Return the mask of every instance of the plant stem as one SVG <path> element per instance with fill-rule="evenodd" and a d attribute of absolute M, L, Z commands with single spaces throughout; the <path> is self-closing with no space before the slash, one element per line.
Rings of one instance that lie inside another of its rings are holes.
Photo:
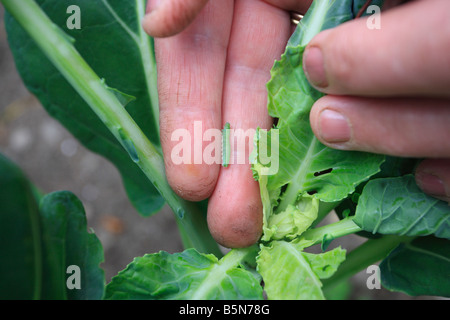
<path fill-rule="evenodd" d="M 362 17 L 362 16 L 366 11 L 369 6 L 372 2 L 372 0 L 367 0 L 365 4 L 363 6 L 359 11 L 355 17 L 355 19 L 357 19 L 361 17 Z"/>
<path fill-rule="evenodd" d="M 296 241 L 306 247 L 312 246 L 318 244 L 322 242 L 325 236 L 332 238 L 338 238 L 347 235 L 355 233 L 361 231 L 362 229 L 354 223 L 352 217 L 348 217 L 337 222 L 322 227 L 310 229 L 304 232 Z"/>
<path fill-rule="evenodd" d="M 146 77 L 147 89 L 148 89 L 151 106 L 155 122 L 155 128 L 157 128 L 158 135 L 159 137 L 159 98 L 157 88 L 157 80 L 156 61 L 151 38 L 146 34 L 143 28 L 138 28 L 140 52 Z M 146 0 L 136 0 L 137 13 L 138 17 L 144 17 L 146 8 Z"/>
<path fill-rule="evenodd" d="M 217 264 L 214 269 L 212 269 L 206 279 L 203 281 L 201 286 L 197 288 L 195 294 L 189 299 L 194 300 L 203 300 L 208 297 L 210 292 L 217 289 L 217 284 L 221 282 L 224 278 L 229 277 L 228 271 L 233 268 L 237 266 L 250 257 L 253 257 L 253 260 L 258 250 L 258 246 L 254 245 L 249 247 L 240 249 L 234 249 L 227 253 Z"/>
<path fill-rule="evenodd" d="M 253 245 L 246 248 L 239 248 L 230 250 L 219 262 L 219 264 L 227 269 L 238 266 L 241 262 L 246 260 L 250 258 L 254 260 L 256 259 L 256 256 L 259 251 L 259 247 L 257 245 Z"/>
<path fill-rule="evenodd" d="M 63 30 L 53 23 L 37 4 L 34 0 L 0 0 L 13 17 L 18 21 L 53 64 L 97 115 L 125 149 L 166 201 L 174 212 L 184 240 L 185 247 L 194 247 L 201 252 L 221 254 L 220 250 L 208 231 L 205 218 L 199 207 L 182 199 L 174 193 L 166 179 L 163 158 L 159 151 L 148 139 L 116 97 L 105 85 L 103 81 L 99 78 L 77 51 Z"/>
<path fill-rule="evenodd" d="M 328 289 L 337 285 L 342 281 L 347 279 L 371 265 L 374 264 L 383 259 L 396 247 L 403 242 L 410 241 L 412 237 L 388 235 L 378 239 L 372 239 L 368 240 L 357 248 L 353 250 L 347 255 L 346 259 L 332 277 L 323 281 L 324 288 Z"/>

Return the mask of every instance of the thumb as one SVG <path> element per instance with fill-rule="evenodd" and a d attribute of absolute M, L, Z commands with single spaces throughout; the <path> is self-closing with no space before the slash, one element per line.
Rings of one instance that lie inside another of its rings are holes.
<path fill-rule="evenodd" d="M 148 0 L 147 7 L 147 11 L 142 23 L 144 29 L 151 37 L 167 37 L 172 36 L 182 31 L 191 23 L 209 0 Z"/>
<path fill-rule="evenodd" d="M 353 20 L 335 28 L 324 31 L 311 40 L 304 53 L 303 61 L 304 71 L 311 84 L 324 93 L 338 95 L 349 95 L 379 97 L 408 96 L 448 96 L 450 81 L 450 59 L 448 53 L 450 46 L 448 41 L 450 26 L 448 15 L 450 8 L 450 0 L 430 0 L 428 1 L 413 1 L 371 17 Z M 370 23 L 378 20 L 378 27 L 373 28 Z"/>

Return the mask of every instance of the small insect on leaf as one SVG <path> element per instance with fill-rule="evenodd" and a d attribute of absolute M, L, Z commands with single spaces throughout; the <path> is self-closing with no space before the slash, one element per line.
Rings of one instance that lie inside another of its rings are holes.
<path fill-rule="evenodd" d="M 224 167 L 228 167 L 230 159 L 230 124 L 226 123 L 223 130 L 222 131 L 222 166 Z"/>

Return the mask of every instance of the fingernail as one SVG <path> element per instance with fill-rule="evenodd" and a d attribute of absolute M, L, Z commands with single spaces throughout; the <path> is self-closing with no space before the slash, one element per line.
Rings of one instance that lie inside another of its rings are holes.
<path fill-rule="evenodd" d="M 348 142 L 351 138 L 351 130 L 350 125 L 348 120 L 345 116 L 338 112 L 330 109 L 326 109 L 321 112 L 319 120 L 321 138 L 325 141 L 329 143 L 341 143 Z"/>
<path fill-rule="evenodd" d="M 322 51 L 319 47 L 310 47 L 306 49 L 304 54 L 303 59 L 304 70 L 307 77 L 311 84 L 317 87 L 324 88 L 328 86 L 328 82 L 326 76 Z"/>
<path fill-rule="evenodd" d="M 419 186 L 424 192 L 430 195 L 438 197 L 445 197 L 447 196 L 445 186 L 442 180 L 437 176 L 429 173 L 423 172 L 417 172 L 416 175 L 416 179 Z"/>
<path fill-rule="evenodd" d="M 160 5 L 162 1 L 163 0 L 150 0 L 147 2 L 146 11 L 146 15 L 157 9 Z"/>

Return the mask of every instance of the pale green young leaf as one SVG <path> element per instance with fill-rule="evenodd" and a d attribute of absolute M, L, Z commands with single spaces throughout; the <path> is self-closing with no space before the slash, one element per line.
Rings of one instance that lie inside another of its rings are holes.
<path fill-rule="evenodd" d="M 277 125 L 273 130 L 279 130 L 279 154 L 278 173 L 267 176 L 267 188 L 269 192 L 282 188 L 286 190 L 280 197 L 279 204 L 275 209 L 277 213 L 284 211 L 291 205 L 295 205 L 298 197 L 307 193 L 314 194 L 315 198 L 325 202 L 334 202 L 342 200 L 355 190 L 356 186 L 377 173 L 384 160 L 384 156 L 358 152 L 350 152 L 337 150 L 326 147 L 316 138 L 309 123 L 309 112 L 315 101 L 324 95 L 310 85 L 303 71 L 303 53 L 306 45 L 314 35 L 325 29 L 332 28 L 353 18 L 353 1 L 343 1 L 328 0 L 324 1 L 315 1 L 297 28 L 280 60 L 275 63 L 271 71 L 272 79 L 267 83 L 268 93 L 268 109 L 271 116 L 277 118 Z"/>
<path fill-rule="evenodd" d="M 312 269 L 320 279 L 326 279 L 332 276 L 337 270 L 340 264 L 345 260 L 347 251 L 338 247 L 334 249 L 320 254 L 314 254 L 305 252 L 302 254 L 306 257 L 310 264 Z"/>
<path fill-rule="evenodd" d="M 291 240 L 300 235 L 309 228 L 318 216 L 319 201 L 313 197 L 309 196 L 304 196 L 294 205 L 289 205 L 287 209 L 282 212 L 270 215 L 264 230 L 263 240 L 275 239 L 276 240 L 287 239 Z"/>
<path fill-rule="evenodd" d="M 312 254 L 303 252 L 303 247 L 293 242 L 279 241 L 272 241 L 267 247 L 263 245 L 257 258 L 257 270 L 262 275 L 264 282 L 264 289 L 269 299 L 276 300 L 323 300 L 324 296 L 321 288 L 322 286 L 320 279 L 330 277 L 337 269 L 339 265 L 345 258 L 345 250 L 338 248 L 328 252 L 320 254 Z"/>

